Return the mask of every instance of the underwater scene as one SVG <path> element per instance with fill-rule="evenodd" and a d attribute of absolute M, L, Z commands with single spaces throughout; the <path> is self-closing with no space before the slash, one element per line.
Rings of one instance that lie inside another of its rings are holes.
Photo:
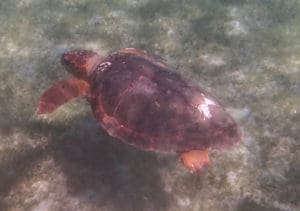
<path fill-rule="evenodd" d="M 0 211 L 54 211 L 59 210 L 108 211 L 300 211 L 300 1 L 296 0 L 63 0 L 1 0 L 0 8 Z M 199 126 L 190 128 L 189 124 L 200 120 Z M 193 116 L 194 112 L 201 112 L 202 116 Z M 138 79 L 134 81 L 131 77 L 134 73 Z M 87 50 L 74 53 L 75 49 Z M 144 109 L 137 110 L 138 105 Z"/>

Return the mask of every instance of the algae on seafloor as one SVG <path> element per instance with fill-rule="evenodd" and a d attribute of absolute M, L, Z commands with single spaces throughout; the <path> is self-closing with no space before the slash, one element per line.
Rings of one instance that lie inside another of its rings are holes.
<path fill-rule="evenodd" d="M 300 191 L 299 186 L 299 132 L 300 28 L 300 2 L 296 0 L 227 0 L 193 0 L 189 1 L 157 0 L 107 0 L 103 1 L 91 0 L 13 0 L 0 2 L 0 47 L 0 210 L 186 210 L 299 210 Z M 149 50 L 163 57 L 187 77 L 206 87 L 234 114 L 244 131 L 244 140 L 240 145 L 228 150 L 211 152 L 212 166 L 200 176 L 188 174 L 174 155 L 144 152 L 123 144 L 107 135 L 96 123 L 85 99 L 77 99 L 63 106 L 51 116 L 37 116 L 35 110 L 41 93 L 55 81 L 69 76 L 60 64 L 60 56 L 65 51 L 76 48 L 87 48 L 104 55 L 124 47 L 137 47 Z"/>

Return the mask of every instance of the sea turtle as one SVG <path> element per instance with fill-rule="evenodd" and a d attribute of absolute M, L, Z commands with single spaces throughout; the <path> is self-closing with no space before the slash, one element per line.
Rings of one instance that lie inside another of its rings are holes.
<path fill-rule="evenodd" d="M 144 150 L 172 152 L 179 153 L 183 164 L 192 172 L 201 172 L 204 166 L 210 165 L 207 150 L 233 145 L 241 140 L 241 131 L 233 119 L 217 101 L 214 97 L 202 88 L 192 82 L 185 79 L 168 66 L 162 58 L 146 51 L 132 48 L 126 48 L 111 54 L 106 57 L 102 57 L 90 50 L 73 50 L 62 55 L 62 64 L 76 77 L 57 82 L 42 95 L 38 108 L 38 114 L 44 114 L 49 113 L 68 101 L 79 96 L 87 96 L 94 115 L 100 125 L 111 135 L 129 144 Z"/>

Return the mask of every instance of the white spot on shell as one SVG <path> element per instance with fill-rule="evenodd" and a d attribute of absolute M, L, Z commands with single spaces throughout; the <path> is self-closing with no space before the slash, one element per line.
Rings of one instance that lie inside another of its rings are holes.
<path fill-rule="evenodd" d="M 111 66 L 111 62 L 104 62 L 102 63 L 97 66 L 97 70 L 102 72 L 107 68 L 110 66 Z"/>
<path fill-rule="evenodd" d="M 203 115 L 204 117 L 204 121 L 207 117 L 208 119 L 212 117 L 211 113 L 210 112 L 209 106 L 212 105 L 216 105 L 216 103 L 212 100 L 208 98 L 206 98 L 202 93 L 203 98 L 203 102 L 198 105 L 197 108 Z"/>

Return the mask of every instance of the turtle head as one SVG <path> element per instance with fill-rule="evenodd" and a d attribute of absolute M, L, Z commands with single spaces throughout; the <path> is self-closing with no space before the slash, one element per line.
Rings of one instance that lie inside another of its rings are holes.
<path fill-rule="evenodd" d="M 97 64 L 101 62 L 101 57 L 96 53 L 92 51 L 88 50 L 74 50 L 64 53 L 62 56 L 61 62 L 66 68 L 68 72 L 69 72 L 78 78 L 83 79 L 87 79 L 87 78 L 95 68 Z"/>

